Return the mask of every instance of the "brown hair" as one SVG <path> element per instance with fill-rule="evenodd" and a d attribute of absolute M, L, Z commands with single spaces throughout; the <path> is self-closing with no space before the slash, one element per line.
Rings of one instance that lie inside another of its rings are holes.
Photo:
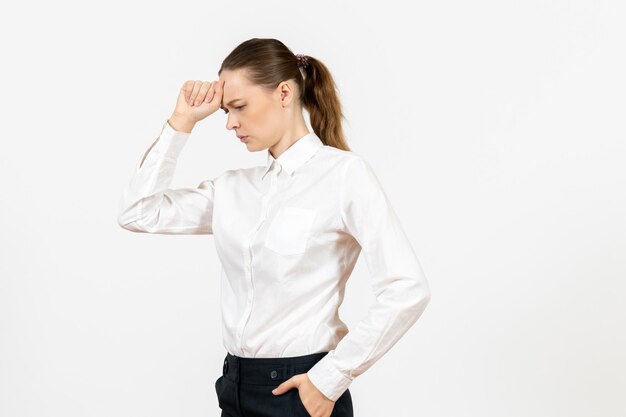
<path fill-rule="evenodd" d="M 344 150 L 350 150 L 345 140 L 341 119 L 345 119 L 337 93 L 337 87 L 329 70 L 322 62 L 311 56 L 306 56 L 308 65 L 301 71 L 298 59 L 295 54 L 280 41 L 272 38 L 253 38 L 239 44 L 224 60 L 219 70 L 218 75 L 224 70 L 245 69 L 250 82 L 268 89 L 274 89 L 284 80 L 294 80 L 300 91 L 300 101 L 305 109 L 309 112 L 311 125 L 316 135 L 327 145 Z"/>

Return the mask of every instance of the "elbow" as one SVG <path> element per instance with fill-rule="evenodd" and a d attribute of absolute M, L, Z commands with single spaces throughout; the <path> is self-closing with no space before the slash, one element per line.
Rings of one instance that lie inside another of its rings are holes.
<path fill-rule="evenodd" d="M 414 285 L 412 285 L 410 293 L 411 293 L 409 310 L 418 317 L 421 315 L 429 303 L 431 298 L 431 291 L 429 286 L 427 282 L 422 275 L 422 279 L 413 281 Z"/>
<path fill-rule="evenodd" d="M 401 294 L 403 301 L 401 307 L 398 311 L 399 319 L 405 324 L 407 328 L 413 325 L 422 315 L 430 301 L 431 293 L 428 285 L 425 280 L 410 280 L 411 284 L 409 286 L 405 286 Z"/>
<path fill-rule="evenodd" d="M 415 290 L 415 294 L 414 301 L 415 299 L 414 307 L 420 315 L 426 307 L 430 302 L 431 296 L 431 291 L 429 283 L 422 268 L 418 265 L 415 275 L 414 286 Z"/>
<path fill-rule="evenodd" d="M 118 226 L 124 229 L 128 230 L 128 224 L 126 221 L 126 220 L 123 215 L 121 215 L 117 217 L 117 220 Z"/>
<path fill-rule="evenodd" d="M 139 232 L 144 231 L 138 227 L 137 223 L 137 219 L 131 219 L 127 211 L 121 211 L 117 217 L 117 222 L 118 226 L 126 230 L 133 232 Z"/>
<path fill-rule="evenodd" d="M 131 225 L 134 221 L 136 216 L 133 211 L 133 205 L 129 204 L 129 200 L 123 196 L 119 203 L 117 214 L 117 222 L 118 226 L 126 230 L 133 231 Z"/>
<path fill-rule="evenodd" d="M 420 285 L 414 298 L 413 309 L 419 316 L 423 312 L 429 303 L 431 298 L 431 293 L 430 289 L 427 284 Z"/>
<path fill-rule="evenodd" d="M 419 305 L 420 304 L 424 306 L 424 308 L 430 303 L 431 295 L 430 287 L 426 286 L 423 292 L 422 297 L 419 301 Z"/>
<path fill-rule="evenodd" d="M 129 222 L 127 220 L 123 215 L 121 215 L 117 217 L 117 220 L 118 226 L 126 230 L 133 231 L 131 227 Z"/>

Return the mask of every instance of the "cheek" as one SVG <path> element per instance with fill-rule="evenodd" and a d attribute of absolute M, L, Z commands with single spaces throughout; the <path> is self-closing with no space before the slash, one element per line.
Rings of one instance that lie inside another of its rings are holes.
<path fill-rule="evenodd" d="M 255 131 L 263 131 L 271 127 L 273 123 L 273 115 L 265 109 L 261 108 L 252 110 L 252 109 L 243 116 L 242 119 L 247 125 L 251 126 L 253 125 Z"/>
<path fill-rule="evenodd" d="M 283 123 L 281 123 L 282 116 L 281 112 L 267 105 L 260 113 L 259 122 L 267 126 L 268 129 L 276 128 Z"/>

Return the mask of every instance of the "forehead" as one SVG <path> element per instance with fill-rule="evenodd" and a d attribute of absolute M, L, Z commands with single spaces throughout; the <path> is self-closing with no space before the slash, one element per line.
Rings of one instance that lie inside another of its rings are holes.
<path fill-rule="evenodd" d="M 223 103 L 225 104 L 234 99 L 242 97 L 251 93 L 254 86 L 250 84 L 246 75 L 245 70 L 241 69 L 236 70 L 223 70 L 218 81 L 224 80 Z"/>

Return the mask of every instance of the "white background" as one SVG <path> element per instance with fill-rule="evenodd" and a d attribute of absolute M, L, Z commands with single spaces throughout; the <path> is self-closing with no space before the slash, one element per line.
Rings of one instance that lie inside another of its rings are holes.
<path fill-rule="evenodd" d="M 33 2 L 3 6 L 0 28 L 2 42 L 0 188 L 0 415 L 4 417 L 84 416 L 104 417 L 219 416 L 213 384 L 221 372 L 224 351 L 221 341 L 218 291 L 220 266 L 211 236 L 169 236 L 131 233 L 117 226 L 118 202 L 136 164 L 173 110 L 179 88 L 186 79 L 215 80 L 222 60 L 236 45 L 252 37 L 274 37 L 294 51 L 320 58 L 333 72 L 347 119 L 345 129 L 350 147 L 371 162 L 403 224 L 431 284 L 432 300 L 420 320 L 383 358 L 350 385 L 356 417 L 527 417 L 625 416 L 626 366 L 626 206 L 625 77 L 626 6 L 623 1 L 455 1 L 411 2 L 387 1 L 381 4 L 329 2 Z M 226 116 L 220 111 L 197 125 L 180 158 L 173 187 L 193 186 L 228 169 L 263 164 L 266 151 L 250 153 L 226 126 Z M 340 316 L 353 327 L 372 302 L 366 265 L 361 258 L 350 280 Z"/>

